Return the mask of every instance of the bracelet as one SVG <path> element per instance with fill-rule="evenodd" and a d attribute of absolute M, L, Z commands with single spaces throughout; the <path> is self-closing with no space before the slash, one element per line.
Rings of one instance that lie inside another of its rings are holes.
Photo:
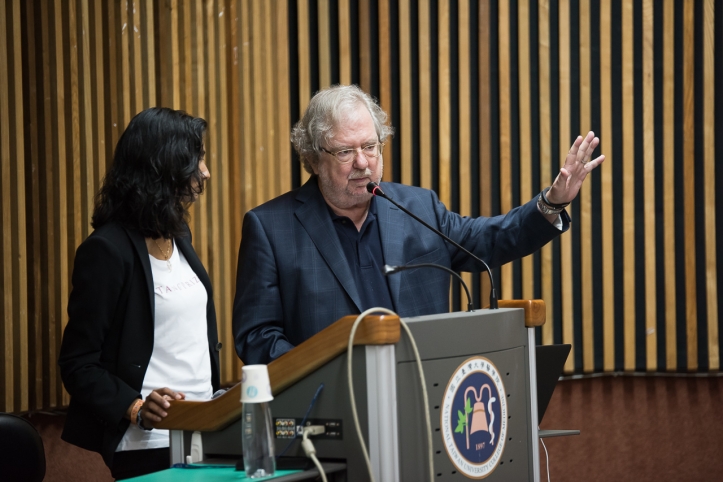
<path fill-rule="evenodd" d="M 130 416 L 130 420 L 132 424 L 138 424 L 139 414 L 140 416 L 140 410 L 143 405 L 143 400 L 139 399 L 137 399 L 131 410 Z"/>
<path fill-rule="evenodd" d="M 548 201 L 547 197 L 546 196 L 547 192 L 551 189 L 551 187 L 547 187 L 541 192 L 542 202 L 548 206 L 550 208 L 555 209 L 553 210 L 559 209 L 561 210 L 565 208 L 570 204 L 569 202 L 560 204 L 554 204 Z"/>
<path fill-rule="evenodd" d="M 561 213 L 565 208 L 554 208 L 544 202 L 543 197 L 542 191 L 538 197 L 537 206 L 541 213 L 545 215 L 556 215 Z"/>

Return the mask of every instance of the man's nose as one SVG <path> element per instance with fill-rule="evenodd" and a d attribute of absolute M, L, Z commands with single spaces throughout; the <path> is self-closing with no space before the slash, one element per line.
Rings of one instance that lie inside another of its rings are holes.
<path fill-rule="evenodd" d="M 368 167 L 369 161 L 363 153 L 361 148 L 354 149 L 354 156 L 353 167 L 364 168 Z"/>

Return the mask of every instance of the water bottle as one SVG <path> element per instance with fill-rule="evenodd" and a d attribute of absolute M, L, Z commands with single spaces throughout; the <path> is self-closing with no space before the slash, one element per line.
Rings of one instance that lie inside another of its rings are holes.
<path fill-rule="evenodd" d="M 269 402 L 273 399 L 266 365 L 249 365 L 242 367 L 241 400 L 243 404 L 242 417 L 242 446 L 245 474 L 250 478 L 259 478 L 272 476 L 275 472 L 275 457 L 272 418 Z"/>
<path fill-rule="evenodd" d="M 270 407 L 268 401 L 259 403 L 244 403 L 242 419 L 242 442 L 244 466 L 247 477 L 252 478 L 259 478 L 273 475 L 275 471 L 275 461 L 273 431 Z"/>

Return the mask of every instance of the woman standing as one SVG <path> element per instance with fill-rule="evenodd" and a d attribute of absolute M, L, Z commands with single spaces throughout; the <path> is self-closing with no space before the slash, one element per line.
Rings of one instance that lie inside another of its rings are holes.
<path fill-rule="evenodd" d="M 203 191 L 204 183 L 210 176 L 204 160 L 205 120 L 166 108 L 150 108 L 135 116 L 119 139 L 111 166 L 97 195 L 92 221 L 94 231 L 77 249 L 72 279 L 73 288 L 68 303 L 69 320 L 64 333 L 59 360 L 62 380 L 71 398 L 62 438 L 72 444 L 100 453 L 117 480 L 169 468 L 169 439 L 167 430 L 152 430 L 153 424 L 163 418 L 170 399 L 208 400 L 219 385 L 219 351 L 213 295 L 208 275 L 193 248 L 187 222 L 188 208 Z"/>

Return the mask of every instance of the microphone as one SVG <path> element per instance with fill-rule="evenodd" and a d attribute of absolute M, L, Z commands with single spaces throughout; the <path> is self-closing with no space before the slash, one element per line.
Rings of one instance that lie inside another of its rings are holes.
<path fill-rule="evenodd" d="M 490 309 L 498 309 L 498 304 L 497 297 L 491 270 L 485 261 L 481 259 L 438 230 L 433 227 L 386 195 L 378 184 L 378 183 L 371 181 L 366 186 L 367 191 L 372 194 L 383 198 L 387 200 L 404 212 L 423 225 L 440 236 L 448 242 L 462 251 L 483 265 L 487 272 L 489 277 L 491 287 L 490 296 Z"/>
<path fill-rule="evenodd" d="M 435 268 L 443 270 L 458 278 L 465 290 L 468 301 L 468 307 L 467 311 L 470 312 L 473 310 L 473 305 L 468 287 L 460 275 L 451 269 L 441 265 L 430 263 L 420 263 L 420 264 L 396 266 L 384 265 L 383 274 L 386 276 L 402 271 L 427 267 Z"/>

